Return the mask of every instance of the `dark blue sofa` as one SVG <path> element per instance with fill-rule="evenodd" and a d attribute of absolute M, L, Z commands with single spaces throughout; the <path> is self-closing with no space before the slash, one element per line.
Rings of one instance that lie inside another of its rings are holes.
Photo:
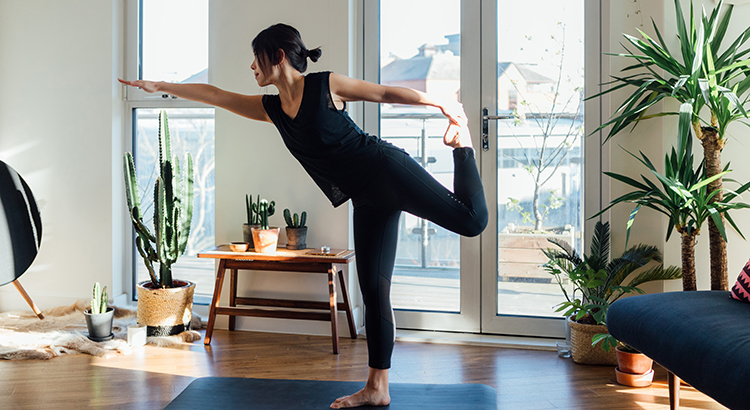
<path fill-rule="evenodd" d="M 729 292 L 719 291 L 698 291 L 694 292 L 673 292 L 634 296 L 619 300 L 610 307 L 607 317 L 608 330 L 615 338 L 636 348 L 651 358 L 669 371 L 670 403 L 672 409 L 679 408 L 679 378 L 731 409 L 750 409 L 750 304 L 729 298 Z"/>

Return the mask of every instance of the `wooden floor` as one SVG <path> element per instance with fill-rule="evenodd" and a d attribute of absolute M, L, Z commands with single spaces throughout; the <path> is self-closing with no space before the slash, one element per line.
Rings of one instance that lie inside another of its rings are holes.
<path fill-rule="evenodd" d="M 0 409 L 73 409 L 84 408 L 129 409 L 162 409 L 195 378 L 208 376 L 357 381 L 366 380 L 366 341 L 341 338 L 341 355 L 332 355 L 329 337 L 291 335 L 217 330 L 209 348 L 199 342 L 174 348 L 143 347 L 134 350 L 133 355 L 100 360 L 86 355 L 65 356 L 46 361 L 0 361 Z M 555 352 L 507 349 L 492 347 L 398 342 L 394 353 L 391 383 L 484 383 L 497 389 L 499 409 L 568 409 L 573 410 L 668 409 L 666 372 L 658 366 L 654 385 L 648 388 L 627 388 L 615 384 L 613 367 L 575 365 L 571 359 L 559 359 Z M 681 391 L 681 409 L 724 409 L 711 399 L 684 385 Z"/>

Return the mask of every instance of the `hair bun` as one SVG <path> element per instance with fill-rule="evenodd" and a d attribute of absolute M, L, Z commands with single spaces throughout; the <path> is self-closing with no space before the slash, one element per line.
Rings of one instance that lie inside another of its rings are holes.
<path fill-rule="evenodd" d="M 311 61 L 316 62 L 318 61 L 322 54 L 322 50 L 318 46 L 317 48 L 309 50 L 307 50 L 307 57 L 309 57 Z"/>

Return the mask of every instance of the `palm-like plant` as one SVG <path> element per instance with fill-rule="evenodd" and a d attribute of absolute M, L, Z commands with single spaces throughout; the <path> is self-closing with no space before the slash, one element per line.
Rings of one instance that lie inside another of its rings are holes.
<path fill-rule="evenodd" d="M 723 0 L 708 15 L 704 10 L 697 24 L 692 3 L 687 23 L 679 0 L 675 0 L 676 17 L 680 47 L 679 54 L 672 53 L 667 46 L 656 24 L 652 21 L 657 37 L 656 41 L 639 30 L 642 39 L 624 34 L 626 41 L 638 51 L 632 52 L 624 45 L 627 54 L 611 54 L 635 60 L 634 64 L 624 68 L 623 72 L 641 71 L 636 74 L 614 77 L 611 88 L 590 98 L 594 98 L 625 87 L 635 87 L 635 91 L 622 103 L 610 120 L 597 130 L 611 126 L 606 141 L 630 125 L 636 126 L 642 120 L 671 115 L 679 115 L 680 127 L 691 127 L 703 146 L 706 176 L 711 177 L 722 173 L 721 152 L 727 141 L 727 128 L 731 122 L 747 118 L 747 112 L 744 106 L 749 102 L 750 78 L 750 48 L 741 49 L 750 38 L 750 27 L 726 48 L 722 47 L 731 18 L 734 5 L 728 5 L 722 16 Z M 723 233 L 723 218 L 709 221 L 711 257 L 711 289 L 727 289 L 726 237 Z M 690 108 L 675 112 L 647 113 L 650 108 L 665 98 L 673 98 Z M 723 202 L 722 180 L 720 176 L 708 185 L 708 192 L 717 192 L 710 201 Z M 704 108 L 708 108 L 709 118 L 705 119 L 701 117 Z M 682 144 L 677 151 L 685 149 Z"/>
<path fill-rule="evenodd" d="M 573 316 L 578 322 L 592 324 L 606 324 L 606 314 L 610 304 L 626 294 L 634 292 L 643 293 L 637 286 L 650 281 L 681 278 L 680 268 L 672 266 L 664 268 L 662 264 L 662 254 L 656 247 L 647 245 L 635 245 L 626 250 L 621 256 L 610 261 L 610 232 L 609 223 L 596 222 L 589 255 L 579 256 L 573 248 L 563 240 L 547 239 L 560 249 L 548 249 L 543 252 L 549 259 L 544 268 L 552 274 L 561 288 L 566 300 L 559 305 L 558 312 L 563 312 L 564 316 Z M 626 282 L 627 278 L 637 270 L 644 267 L 652 261 L 660 264 L 645 270 Z M 568 293 L 563 283 L 568 277 L 574 286 L 572 294 Z"/>
<path fill-rule="evenodd" d="M 657 178 L 655 182 L 641 174 L 642 182 L 617 173 L 604 172 L 609 176 L 636 189 L 613 200 L 607 207 L 594 216 L 598 216 L 618 203 L 627 202 L 636 204 L 628 219 L 626 246 L 634 218 L 642 207 L 650 208 L 669 217 L 669 226 L 667 231 L 666 240 L 670 238 L 672 231 L 676 230 L 681 236 L 681 245 L 683 290 L 697 290 L 694 257 L 695 239 L 706 220 L 714 220 L 722 237 L 727 238 L 721 218 L 730 209 L 746 208 L 750 206 L 741 202 L 732 202 L 738 195 L 750 188 L 750 183 L 745 184 L 735 191 L 730 193 L 719 203 L 714 198 L 720 194 L 721 190 L 710 190 L 709 185 L 731 171 L 725 170 L 711 177 L 704 178 L 704 163 L 693 169 L 692 139 L 687 128 L 681 130 L 681 145 L 685 146 L 684 151 L 676 151 L 673 146 L 671 153 L 665 156 L 664 174 L 658 172 L 648 157 L 641 152 L 641 158 L 627 152 L 648 168 L 651 174 Z M 727 213 L 727 219 L 737 232 L 742 235 L 732 218 Z M 682 109 L 690 109 L 684 105 Z"/>

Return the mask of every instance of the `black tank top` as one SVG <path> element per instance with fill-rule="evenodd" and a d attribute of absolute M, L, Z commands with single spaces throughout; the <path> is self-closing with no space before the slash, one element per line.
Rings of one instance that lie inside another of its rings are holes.
<path fill-rule="evenodd" d="M 324 193 L 335 207 L 345 203 L 349 198 L 357 196 L 362 189 L 384 165 L 385 161 L 382 151 L 382 145 L 386 143 L 377 137 L 365 133 L 353 122 L 344 109 L 339 110 L 335 107 L 330 93 L 329 82 L 330 71 L 305 75 L 304 88 L 301 104 L 295 118 L 291 118 L 282 110 L 279 95 L 264 95 L 262 101 L 267 114 L 279 131 L 286 146 Z"/>

